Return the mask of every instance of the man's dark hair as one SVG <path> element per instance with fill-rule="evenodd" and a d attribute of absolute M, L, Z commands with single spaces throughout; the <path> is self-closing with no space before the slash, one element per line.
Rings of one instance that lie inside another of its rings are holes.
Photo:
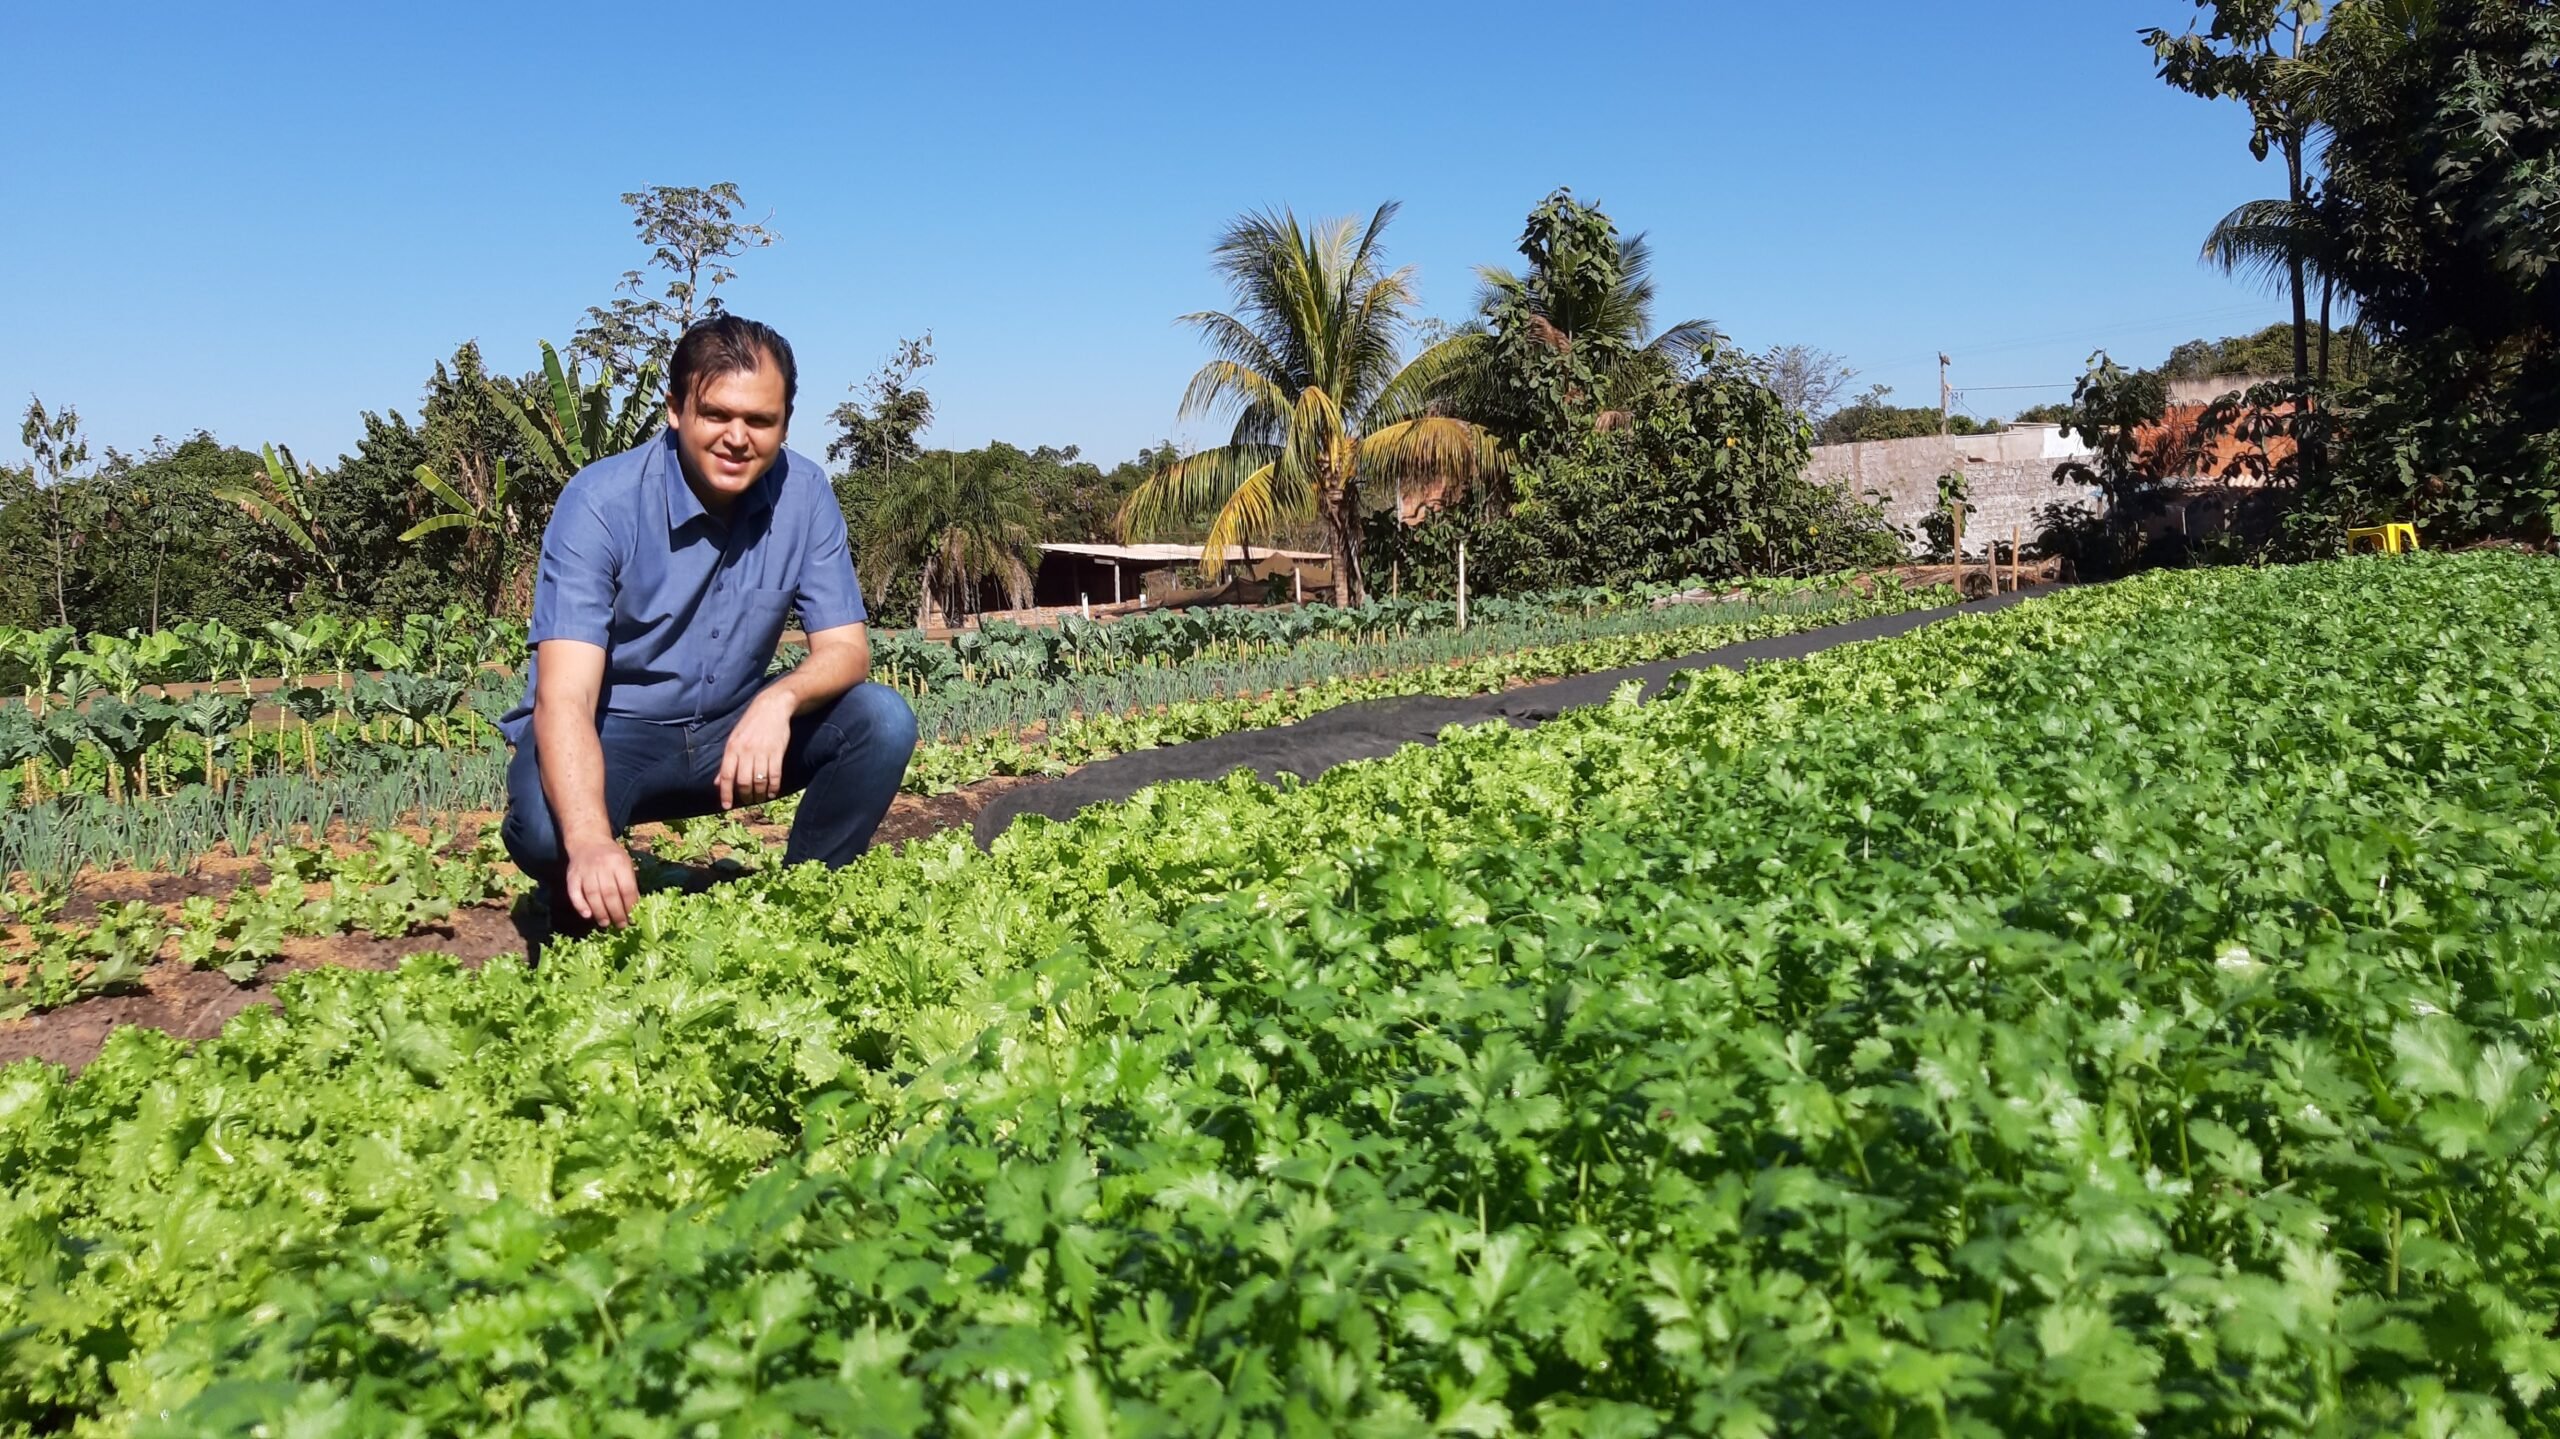
<path fill-rule="evenodd" d="M 796 402 L 796 364 L 790 344 L 770 326 L 724 312 L 688 327 L 676 344 L 669 372 L 670 398 L 672 406 L 681 411 L 704 384 L 729 375 L 756 370 L 769 361 L 777 367 L 784 384 L 786 418 Z"/>

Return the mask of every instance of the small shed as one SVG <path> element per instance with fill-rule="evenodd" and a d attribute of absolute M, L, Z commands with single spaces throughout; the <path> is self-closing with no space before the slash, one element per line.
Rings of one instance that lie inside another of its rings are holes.
<path fill-rule="evenodd" d="M 1062 543 L 1040 545 L 1041 560 L 1034 578 L 1034 602 L 1041 606 L 1073 606 L 1087 599 L 1096 605 L 1137 599 L 1145 591 L 1147 575 L 1201 565 L 1203 546 L 1166 543 L 1134 544 Z M 1298 571 L 1309 588 L 1330 584 L 1330 557 L 1324 553 L 1255 548 L 1231 553 L 1227 573 L 1255 579 Z"/>

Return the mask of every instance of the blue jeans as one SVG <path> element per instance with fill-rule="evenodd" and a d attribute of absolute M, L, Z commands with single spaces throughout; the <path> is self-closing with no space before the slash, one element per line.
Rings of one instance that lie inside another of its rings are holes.
<path fill-rule="evenodd" d="M 886 685 L 868 681 L 849 690 L 828 707 L 795 716 L 785 753 L 781 792 L 804 794 L 786 848 L 786 864 L 813 860 L 838 867 L 861 856 L 896 793 L 919 736 L 915 716 L 903 697 Z M 636 824 L 720 813 L 716 782 L 726 743 L 745 706 L 727 715 L 690 723 L 656 723 L 606 715 L 599 720 L 608 818 L 617 837 Z M 512 758 L 508 774 L 508 809 L 501 831 L 502 843 L 519 867 L 542 886 L 542 901 L 561 895 L 566 855 L 541 779 L 536 747 L 529 731 Z M 554 909 L 555 923 L 577 928 L 575 911 L 562 901 Z"/>

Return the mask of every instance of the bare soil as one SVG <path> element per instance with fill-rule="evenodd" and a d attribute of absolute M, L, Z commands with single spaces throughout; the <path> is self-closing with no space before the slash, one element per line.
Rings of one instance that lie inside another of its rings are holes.
<path fill-rule="evenodd" d="M 288 939 L 280 957 L 243 986 L 216 972 L 193 970 L 165 959 L 146 970 L 133 992 L 94 997 L 20 1020 L 0 1022 L 0 1065 L 31 1057 L 77 1069 L 95 1057 L 111 1032 L 125 1026 L 151 1027 L 188 1041 L 211 1037 L 243 1009 L 277 1003 L 275 984 L 291 974 L 323 966 L 372 970 L 392 970 L 412 956 L 436 952 L 472 969 L 496 957 L 528 955 L 546 925 L 528 904 L 493 902 L 457 911 L 443 923 L 397 939 L 356 934 Z M 174 917 L 179 902 L 194 895 L 229 896 L 242 882 L 264 884 L 270 873 L 258 862 L 216 853 L 187 874 L 122 871 L 85 872 L 75 883 L 58 921 L 74 925 L 94 919 L 101 903 L 140 901 L 161 905 Z M 968 824 L 994 796 L 1034 780 L 999 776 L 940 796 L 898 796 L 875 836 L 875 844 L 893 846 Z M 471 838 L 499 817 L 488 813 L 460 817 L 445 830 Z M 686 889 L 706 888 L 727 874 L 707 864 L 687 867 Z M 783 825 L 751 824 L 760 837 L 778 844 L 788 833 Z M 633 836 L 644 847 L 659 829 L 651 825 Z"/>

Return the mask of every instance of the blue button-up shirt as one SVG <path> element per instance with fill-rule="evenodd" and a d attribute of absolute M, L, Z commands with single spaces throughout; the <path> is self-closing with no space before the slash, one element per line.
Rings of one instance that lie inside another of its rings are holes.
<path fill-rule="evenodd" d="M 649 442 L 585 467 L 565 487 L 543 537 L 529 638 L 534 645 L 553 639 L 585 641 L 608 652 L 599 714 L 674 725 L 720 716 L 745 703 L 761 687 L 789 613 L 796 608 L 810 632 L 864 621 L 866 610 L 852 562 L 845 519 L 823 470 L 787 448 L 758 482 L 734 502 L 725 523 L 705 510 L 683 476 L 671 431 Z M 521 744 L 528 734 L 537 677 L 530 669 L 524 700 L 501 724 L 510 741 Z"/>

